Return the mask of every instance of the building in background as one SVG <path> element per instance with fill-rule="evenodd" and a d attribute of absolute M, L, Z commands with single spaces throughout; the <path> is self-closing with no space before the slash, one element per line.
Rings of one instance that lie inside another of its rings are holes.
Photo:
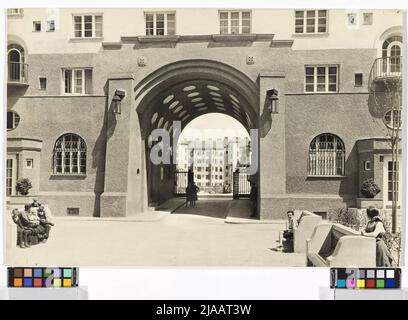
<path fill-rule="evenodd" d="M 194 180 L 202 191 L 213 193 L 228 193 L 232 192 L 233 174 L 237 169 L 250 165 L 250 147 L 249 138 L 245 137 L 244 138 L 236 137 L 231 138 L 225 137 L 223 138 L 202 140 L 197 138 L 192 140 L 185 139 L 178 144 L 178 148 L 177 155 L 179 160 L 177 162 L 177 171 L 186 171 L 191 170 L 194 175 Z"/>

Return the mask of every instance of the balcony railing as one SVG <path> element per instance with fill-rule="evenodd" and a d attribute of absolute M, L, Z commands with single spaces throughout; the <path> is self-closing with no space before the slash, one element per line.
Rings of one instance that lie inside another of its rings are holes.
<path fill-rule="evenodd" d="M 9 62 L 8 65 L 8 81 L 9 83 L 22 84 L 27 84 L 28 74 L 28 64 L 19 62 Z"/>
<path fill-rule="evenodd" d="M 380 79 L 401 77 L 403 69 L 402 62 L 402 56 L 389 56 L 387 57 L 377 58 L 374 62 L 371 72 L 370 77 L 373 82 Z"/>

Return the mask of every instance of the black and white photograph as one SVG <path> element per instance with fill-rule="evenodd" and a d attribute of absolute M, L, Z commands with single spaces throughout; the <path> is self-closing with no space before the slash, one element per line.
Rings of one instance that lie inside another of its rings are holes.
<path fill-rule="evenodd" d="M 75 266 L 178 267 L 397 267 L 402 265 L 404 223 L 402 174 L 404 165 L 403 72 L 405 10 L 400 9 L 266 8 L 200 8 L 172 7 L 168 7 L 6 8 L 5 78 L 4 189 L 5 263 L 10 266 L 37 265 Z"/>

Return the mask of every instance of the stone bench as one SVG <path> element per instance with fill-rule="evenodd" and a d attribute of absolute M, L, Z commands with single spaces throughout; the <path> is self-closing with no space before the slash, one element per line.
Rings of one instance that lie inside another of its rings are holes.
<path fill-rule="evenodd" d="M 310 238 L 313 232 L 315 227 L 322 222 L 322 217 L 315 214 L 309 211 L 303 210 L 304 211 L 295 210 L 295 218 L 298 222 L 298 227 L 294 231 L 294 252 L 299 253 L 306 253 L 306 240 Z"/>
<path fill-rule="evenodd" d="M 366 237 L 361 235 L 361 233 L 352 229 L 339 224 L 327 223 L 322 223 L 316 226 L 310 239 L 306 240 L 306 250 L 307 266 L 330 267 L 376 267 L 376 242 L 375 238 Z"/>

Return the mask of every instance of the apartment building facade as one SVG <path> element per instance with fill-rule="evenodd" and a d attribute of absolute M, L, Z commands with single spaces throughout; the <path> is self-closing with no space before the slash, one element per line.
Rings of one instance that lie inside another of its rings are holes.
<path fill-rule="evenodd" d="M 179 141 L 177 154 L 178 158 L 176 168 L 179 173 L 186 172 L 190 169 L 193 173 L 194 180 L 201 190 L 212 193 L 232 193 L 233 173 L 237 169 L 250 165 L 250 149 L 249 138 L 245 137 L 223 137 L 225 138 L 193 139 L 186 139 L 180 142 Z M 180 179 L 186 180 L 184 176 L 180 174 Z"/>

